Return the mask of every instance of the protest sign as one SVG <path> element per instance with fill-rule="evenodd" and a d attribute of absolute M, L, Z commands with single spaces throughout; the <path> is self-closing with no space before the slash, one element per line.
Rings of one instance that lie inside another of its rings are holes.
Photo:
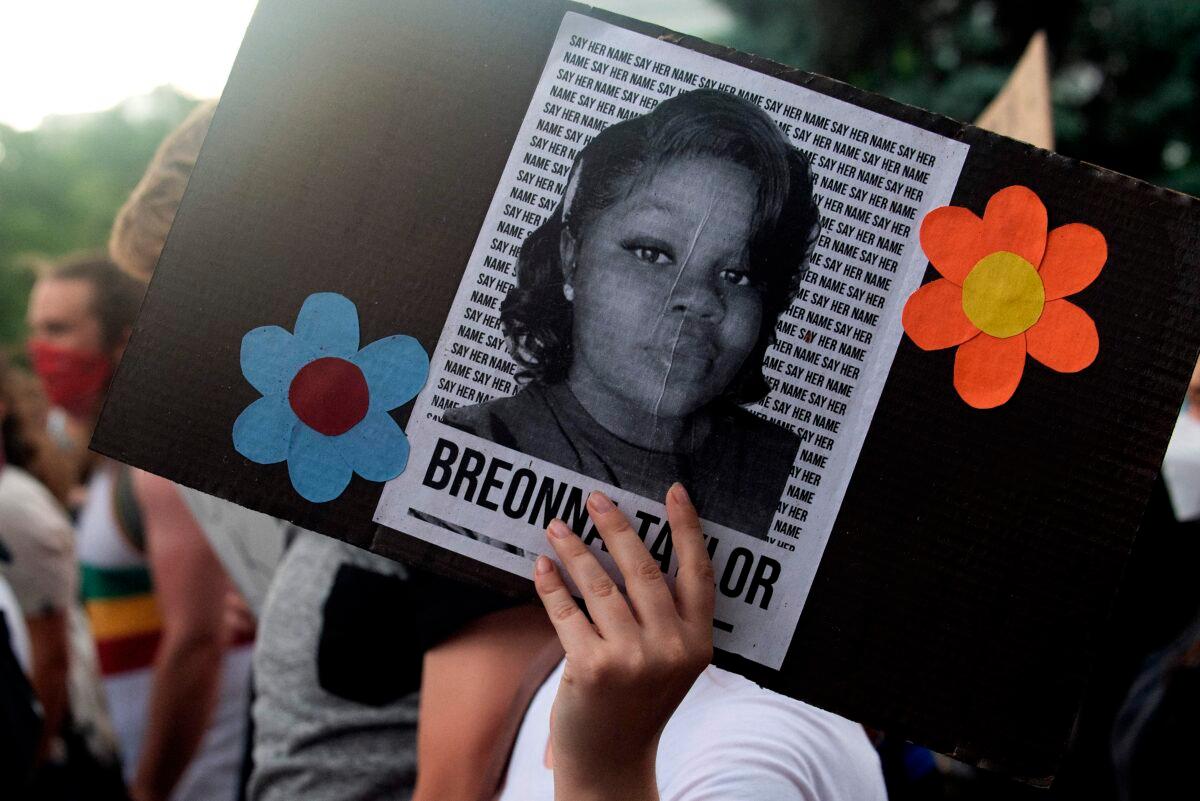
<path fill-rule="evenodd" d="M 977 126 L 1042 148 L 1053 149 L 1054 142 L 1049 61 L 1045 31 L 1038 31 L 1032 37 L 1004 87 L 974 121 Z"/>
<path fill-rule="evenodd" d="M 717 576 L 716 661 L 769 687 L 970 760 L 1036 779 L 1051 775 L 1067 739 L 1089 665 L 1199 346 L 1196 201 L 822 78 L 583 6 L 552 2 L 264 2 L 252 21 L 93 441 L 97 450 L 209 493 L 375 551 L 516 592 L 528 592 L 533 558 L 549 551 L 541 527 L 560 515 L 598 548 L 581 503 L 592 488 L 612 493 L 667 569 L 672 565 L 660 498 L 671 481 L 683 477 L 699 503 Z"/>

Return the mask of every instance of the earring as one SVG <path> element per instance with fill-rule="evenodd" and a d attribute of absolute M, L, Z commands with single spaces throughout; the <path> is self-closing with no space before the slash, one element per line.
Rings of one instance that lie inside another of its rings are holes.
<path fill-rule="evenodd" d="M 574 290 L 572 285 L 564 283 L 562 290 L 564 298 L 569 302 L 573 302 L 574 298 Z"/>

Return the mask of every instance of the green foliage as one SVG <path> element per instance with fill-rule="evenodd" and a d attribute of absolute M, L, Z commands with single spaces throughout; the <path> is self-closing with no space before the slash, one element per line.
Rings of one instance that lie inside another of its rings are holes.
<path fill-rule="evenodd" d="M 1200 194 L 1200 6 L 1194 0 L 892 0 L 719 0 L 740 20 L 726 43 L 962 120 L 973 120 L 1000 88 L 1034 30 L 1046 29 L 1051 50 L 1057 151 L 1191 194 Z"/>
<path fill-rule="evenodd" d="M 26 302 L 33 279 L 29 266 L 32 261 L 105 246 L 114 215 L 137 182 L 162 138 L 181 121 L 196 102 L 167 87 L 102 113 L 49 119 L 34 131 L 20 132 L 0 124 L 0 347 L 12 347 L 21 341 Z"/>

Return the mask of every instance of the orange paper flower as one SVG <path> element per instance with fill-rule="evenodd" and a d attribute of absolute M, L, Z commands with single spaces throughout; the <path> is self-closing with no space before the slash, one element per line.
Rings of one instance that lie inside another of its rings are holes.
<path fill-rule="evenodd" d="M 922 249 L 942 277 L 923 285 L 908 298 L 901 320 L 907 335 L 924 351 L 956 347 L 953 384 L 964 401 L 975 408 L 994 408 L 1010 399 L 1021 380 L 1026 354 L 1058 372 L 1078 372 L 1091 364 L 1099 351 L 1097 328 L 1087 313 L 1064 298 L 1085 288 L 1098 276 L 1107 259 L 1107 242 L 1096 228 L 1076 222 L 1047 231 L 1047 210 L 1036 194 L 1024 186 L 1010 186 L 993 194 L 981 219 L 968 209 L 948 205 L 927 213 L 919 230 Z"/>

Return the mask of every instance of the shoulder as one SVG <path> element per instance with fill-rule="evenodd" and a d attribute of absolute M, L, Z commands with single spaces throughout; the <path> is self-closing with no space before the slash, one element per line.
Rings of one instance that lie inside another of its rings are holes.
<path fill-rule="evenodd" d="M 0 508 L 35 505 L 40 513 L 60 518 L 66 519 L 57 502 L 47 488 L 33 476 L 24 470 L 12 465 L 5 465 L 0 470 Z"/>
<path fill-rule="evenodd" d="M 8 465 L 0 469 L 0 527 L 14 539 L 20 538 L 39 543 L 43 547 L 70 552 L 72 538 L 70 521 L 48 490 L 34 477 L 17 467 Z"/>
<path fill-rule="evenodd" d="M 780 443 L 780 448 L 798 448 L 800 443 L 800 437 L 785 426 L 765 419 L 742 407 L 733 407 L 730 411 L 728 417 L 731 424 L 738 429 L 741 434 L 755 439 Z"/>
<path fill-rule="evenodd" d="M 174 577 L 176 581 L 211 578 L 223 592 L 225 573 L 203 530 L 184 499 L 179 487 L 168 479 L 137 469 L 131 469 L 130 477 L 134 499 L 140 513 L 145 539 L 144 550 L 157 581 L 159 575 Z M 159 594 L 168 589 L 172 581 L 168 578 L 157 587 Z"/>
<path fill-rule="evenodd" d="M 755 459 L 768 469 L 777 462 L 780 468 L 791 466 L 801 445 L 800 437 L 787 427 L 765 419 L 741 407 L 732 407 L 725 417 L 726 424 L 735 436 L 734 439 L 745 452 L 754 454 Z"/>
<path fill-rule="evenodd" d="M 178 490 L 174 483 L 160 476 L 139 469 L 127 468 L 134 493 L 140 505 L 145 509 L 163 506 L 174 507 L 183 503 Z"/>
<path fill-rule="evenodd" d="M 288 593 L 315 591 L 324 594 L 344 566 L 362 568 L 378 573 L 406 579 L 410 571 L 404 564 L 336 539 L 301 529 L 285 554 L 277 570 L 281 582 L 292 585 Z"/>
<path fill-rule="evenodd" d="M 483 436 L 482 431 L 486 431 L 496 420 L 506 416 L 505 411 L 511 403 L 511 398 L 503 398 L 471 406 L 462 406 L 447 410 L 443 413 L 442 422 L 447 425 L 467 432 Z"/>
<path fill-rule="evenodd" d="M 447 425 L 501 444 L 519 448 L 527 433 L 543 430 L 552 412 L 543 389 L 535 384 L 522 389 L 514 396 L 496 399 L 478 405 L 458 407 L 443 414 L 443 422 Z"/>
<path fill-rule="evenodd" d="M 676 765 L 673 775 L 664 785 L 663 799 L 678 801 L 706 798 L 752 797 L 766 801 L 801 798 L 816 801 L 883 801 L 886 796 L 879 759 L 861 726 L 844 718 L 765 689 L 740 676 L 710 666 L 700 678 L 664 732 L 659 755 L 660 765 Z"/>

